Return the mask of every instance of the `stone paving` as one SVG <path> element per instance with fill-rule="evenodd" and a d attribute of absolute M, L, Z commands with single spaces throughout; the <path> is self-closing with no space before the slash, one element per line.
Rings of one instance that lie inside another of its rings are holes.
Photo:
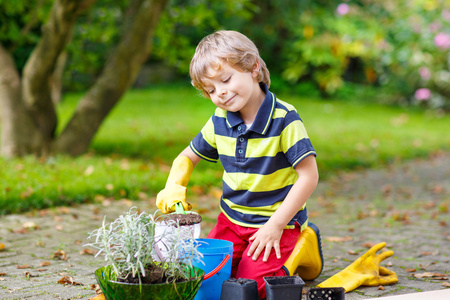
<path fill-rule="evenodd" d="M 352 300 L 382 297 L 437 290 L 449 291 L 450 259 L 450 154 L 439 154 L 424 160 L 411 161 L 403 164 L 394 164 L 382 169 L 348 173 L 320 183 L 308 205 L 310 220 L 320 227 L 322 237 L 325 266 L 322 275 L 314 281 L 306 282 L 304 292 L 347 266 L 366 251 L 371 245 L 385 241 L 389 250 L 394 250 L 394 256 L 381 263 L 398 274 L 399 282 L 391 286 L 377 287 L 360 287 L 354 291 L 346 294 L 346 299 Z M 107 221 L 111 221 L 132 206 L 151 211 L 155 210 L 154 199 L 143 201 L 115 200 L 104 199 L 96 203 L 67 208 L 57 208 L 21 215 L 9 215 L 0 217 L 0 246 L 5 245 L 0 252 L 0 299 L 89 299 L 96 296 L 94 270 L 103 264 L 102 258 L 96 258 L 83 245 L 87 243 L 88 233 L 100 226 L 105 215 Z M 217 212 L 217 200 L 209 196 L 199 197 L 193 208 L 200 212 L 205 220 L 202 224 L 202 236 L 206 235 L 213 224 L 213 219 Z"/>

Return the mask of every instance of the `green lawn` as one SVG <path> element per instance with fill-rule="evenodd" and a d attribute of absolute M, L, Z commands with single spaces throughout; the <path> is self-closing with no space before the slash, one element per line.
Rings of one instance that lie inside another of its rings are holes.
<path fill-rule="evenodd" d="M 179 85 L 166 85 L 144 90 L 131 90 L 114 109 L 103 124 L 93 142 L 89 153 L 75 159 L 64 156 L 58 156 L 43 160 L 36 160 L 31 157 L 10 160 L 0 159 L 0 214 L 38 209 L 58 205 L 68 205 L 93 201 L 104 197 L 142 199 L 153 197 L 163 187 L 172 160 L 198 132 L 213 112 L 214 106 L 210 101 L 203 98 L 191 87 Z M 336 100 L 311 99 L 292 95 L 279 95 L 279 98 L 294 105 L 302 118 L 318 155 L 317 160 L 322 181 L 336 175 L 341 170 L 378 167 L 395 160 L 402 160 L 426 156 L 433 152 L 450 150 L 450 138 L 448 134 L 450 118 L 433 112 L 379 105 L 354 99 Z M 189 194 L 205 192 L 221 186 L 221 165 L 203 162 L 198 165 L 191 179 Z M 81 95 L 68 95 L 58 109 L 60 120 L 59 131 L 68 120 Z"/>

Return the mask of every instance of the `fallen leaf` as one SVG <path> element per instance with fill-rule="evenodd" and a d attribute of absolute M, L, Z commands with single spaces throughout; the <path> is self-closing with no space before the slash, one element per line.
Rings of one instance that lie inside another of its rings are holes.
<path fill-rule="evenodd" d="M 94 201 L 98 202 L 102 202 L 107 198 L 103 195 L 97 195 L 94 197 Z"/>
<path fill-rule="evenodd" d="M 444 282 L 443 281 L 442 286 L 446 287 L 450 287 L 450 282 Z"/>
<path fill-rule="evenodd" d="M 4 249 L 5 249 L 5 245 L 2 243 L 0 243 L 0 251 Z"/>
<path fill-rule="evenodd" d="M 0 276 L 4 276 L 8 274 L 4 272 L 0 272 Z"/>
<path fill-rule="evenodd" d="M 380 286 L 382 285 L 378 286 L 378 288 L 376 289 L 381 290 L 385 290 L 384 286 Z"/>
<path fill-rule="evenodd" d="M 435 207 L 436 207 L 436 203 L 432 201 L 428 201 L 428 202 L 424 204 L 424 208 L 427 209 L 431 209 Z"/>
<path fill-rule="evenodd" d="M 24 276 L 28 279 L 32 277 L 39 277 L 39 275 L 32 275 L 30 272 L 26 271 L 24 272 Z"/>
<path fill-rule="evenodd" d="M 138 199 L 144 201 L 144 200 L 148 200 L 149 198 L 148 194 L 147 194 L 143 192 L 138 192 Z"/>
<path fill-rule="evenodd" d="M 433 256 L 438 254 L 440 252 L 436 251 L 433 252 L 429 251 L 423 251 L 422 253 L 421 251 L 421 256 L 428 256 L 433 255 Z"/>
<path fill-rule="evenodd" d="M 40 265 L 41 266 L 50 266 L 50 262 L 48 261 L 43 261 L 45 262 L 41 262 Z"/>
<path fill-rule="evenodd" d="M 390 194 L 391 194 L 392 190 L 392 185 L 387 184 L 387 185 L 382 186 L 382 188 L 381 188 L 384 195 L 386 196 Z"/>
<path fill-rule="evenodd" d="M 419 264 L 419 266 L 420 268 L 425 270 L 426 269 L 431 265 L 433 265 L 437 263 L 436 261 L 432 262 L 431 262 L 427 264 Z"/>
<path fill-rule="evenodd" d="M 42 272 L 48 270 L 45 268 L 37 268 L 39 269 L 35 269 L 35 271 Z"/>
<path fill-rule="evenodd" d="M 99 285 L 97 284 L 91 284 L 90 286 L 91 290 L 94 290 L 97 295 L 103 294 L 102 293 L 102 291 Z"/>
<path fill-rule="evenodd" d="M 89 165 L 84 172 L 85 177 L 86 176 L 90 176 L 94 171 L 95 170 L 93 166 L 91 165 Z"/>
<path fill-rule="evenodd" d="M 129 161 L 126 159 L 122 159 L 121 161 L 120 168 L 123 170 L 129 170 L 130 168 Z"/>
<path fill-rule="evenodd" d="M 437 280 L 446 280 L 448 279 L 448 275 L 447 274 L 428 272 L 423 272 L 425 273 L 412 274 L 413 277 L 420 279 L 425 278 L 429 278 Z"/>
<path fill-rule="evenodd" d="M 16 265 L 16 268 L 19 269 L 27 269 L 32 267 L 29 265 Z"/>
<path fill-rule="evenodd" d="M 61 214 L 70 214 L 70 209 L 67 207 L 61 207 L 59 208 L 58 209 Z"/>
<path fill-rule="evenodd" d="M 320 212 L 316 211 L 313 211 L 309 212 L 308 210 L 308 216 L 312 218 L 316 218 L 316 217 L 320 216 Z"/>
<path fill-rule="evenodd" d="M 104 293 L 100 294 L 93 298 L 89 298 L 88 300 L 106 300 L 106 299 L 103 294 Z"/>
<path fill-rule="evenodd" d="M 348 250 L 348 254 L 353 255 L 357 255 L 358 253 L 356 251 L 352 250 Z"/>
<path fill-rule="evenodd" d="M 366 242 L 362 244 L 362 247 L 369 248 L 371 248 L 377 244 L 373 242 Z"/>
<path fill-rule="evenodd" d="M 56 224 L 54 228 L 59 231 L 62 231 L 63 230 L 63 226 L 61 224 L 57 224 L 57 226 Z"/>
<path fill-rule="evenodd" d="M 66 276 L 64 276 L 57 282 L 61 284 L 78 285 L 84 285 L 80 283 L 74 281 L 72 277 Z"/>
<path fill-rule="evenodd" d="M 205 191 L 202 187 L 197 185 L 194 185 L 190 188 L 191 192 L 192 192 L 197 195 L 202 195 L 206 192 Z"/>
<path fill-rule="evenodd" d="M 328 236 L 324 238 L 326 239 L 326 240 L 330 242 L 340 242 L 351 241 L 352 239 L 353 238 L 349 236 L 343 237 L 332 236 Z"/>
<path fill-rule="evenodd" d="M 414 268 L 415 269 L 411 268 L 406 268 L 405 271 L 408 272 L 415 272 L 418 271 Z"/>
<path fill-rule="evenodd" d="M 31 230 L 35 230 L 39 229 L 39 226 L 35 223 L 31 221 L 29 221 L 22 224 L 23 229 L 24 228 L 31 229 Z"/>
<path fill-rule="evenodd" d="M 443 193 L 444 189 L 442 185 L 438 184 L 436 184 L 432 189 L 433 193 L 438 194 L 439 194 Z"/>
<path fill-rule="evenodd" d="M 66 251 L 60 250 L 56 250 L 58 251 L 55 251 L 52 258 L 55 259 L 63 260 L 67 260 L 67 256 L 65 252 Z"/>
<path fill-rule="evenodd" d="M 49 210 L 47 209 L 43 209 L 38 212 L 39 216 L 44 217 L 48 215 L 49 214 Z"/>
<path fill-rule="evenodd" d="M 30 187 L 28 187 L 26 191 L 23 191 L 20 195 L 21 199 L 25 199 L 29 197 L 33 194 L 34 190 Z"/>
<path fill-rule="evenodd" d="M 82 255 L 95 255 L 95 252 L 91 249 L 87 249 L 85 248 L 81 250 L 80 253 Z"/>

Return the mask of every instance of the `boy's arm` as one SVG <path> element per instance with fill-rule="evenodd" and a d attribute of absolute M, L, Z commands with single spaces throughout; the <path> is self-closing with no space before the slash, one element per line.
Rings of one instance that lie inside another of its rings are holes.
<path fill-rule="evenodd" d="M 189 145 L 178 155 L 181 156 L 185 156 L 189 158 L 192 162 L 194 167 L 200 162 L 201 158 L 193 152 Z"/>
<path fill-rule="evenodd" d="M 249 240 L 253 242 L 247 254 L 249 256 L 253 255 L 252 259 L 255 261 L 264 250 L 263 262 L 267 260 L 273 247 L 278 258 L 281 258 L 279 242 L 280 241 L 283 230 L 296 213 L 302 208 L 317 186 L 319 176 L 316 161 L 314 156 L 310 155 L 297 164 L 295 168 L 299 176 L 297 180 L 281 205 L 270 218 L 265 225 L 258 230 Z"/>
<path fill-rule="evenodd" d="M 169 213 L 175 211 L 175 204 L 181 202 L 185 210 L 191 210 L 191 205 L 186 200 L 187 185 L 193 170 L 193 169 L 200 160 L 200 158 L 188 147 L 183 150 L 173 162 L 165 188 L 158 193 L 156 200 L 157 207 L 164 213 Z"/>

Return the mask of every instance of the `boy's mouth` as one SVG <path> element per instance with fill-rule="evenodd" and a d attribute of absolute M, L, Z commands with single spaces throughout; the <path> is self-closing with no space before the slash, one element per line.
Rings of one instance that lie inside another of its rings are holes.
<path fill-rule="evenodd" d="M 224 104 L 225 105 L 229 104 L 235 97 L 237 95 L 233 95 L 233 96 L 225 101 Z"/>

